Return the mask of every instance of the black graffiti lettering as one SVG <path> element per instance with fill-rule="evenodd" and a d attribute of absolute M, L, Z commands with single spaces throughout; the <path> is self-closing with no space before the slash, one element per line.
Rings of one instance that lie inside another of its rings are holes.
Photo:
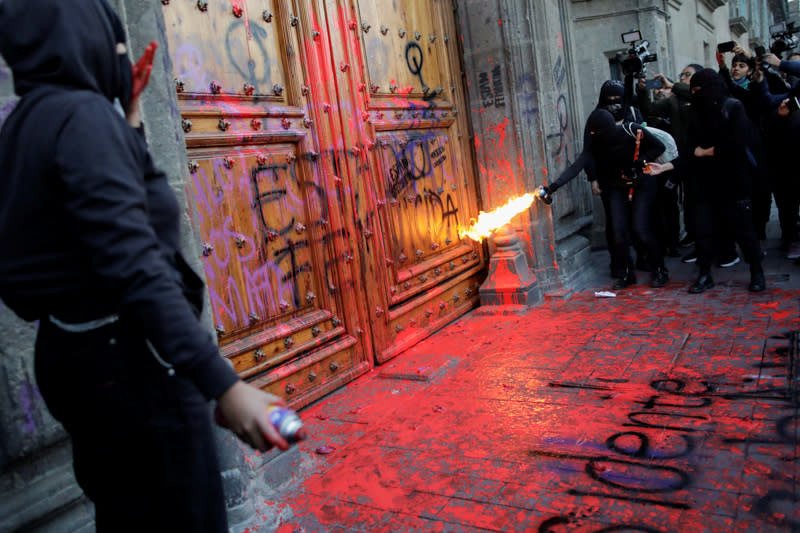
<path fill-rule="evenodd" d="M 500 65 L 496 65 L 492 70 L 492 83 L 494 94 L 494 107 L 498 108 L 500 107 L 504 107 L 505 103 L 504 98 L 504 92 L 502 80 L 502 76 L 501 69 Z"/>
<path fill-rule="evenodd" d="M 291 273 L 287 273 L 282 276 L 282 281 L 285 282 L 291 279 L 294 280 L 300 273 L 305 272 L 311 272 L 312 268 L 311 263 L 307 261 L 295 269 Z"/>
<path fill-rule="evenodd" d="M 442 222 L 446 223 L 449 228 L 450 226 L 450 220 L 451 218 L 455 220 L 454 224 L 457 228 L 459 224 L 458 219 L 458 209 L 455 205 L 452 196 L 448 193 L 446 197 L 445 206 L 445 210 L 442 214 Z"/>
<path fill-rule="evenodd" d="M 701 408 L 709 406 L 712 403 L 710 398 L 698 398 L 698 403 L 694 404 L 682 404 L 662 402 L 656 401 L 661 397 L 658 395 L 653 395 L 646 401 L 636 401 L 633 403 L 642 404 L 644 409 L 652 409 L 656 407 L 665 407 L 688 408 Z"/>
<path fill-rule="evenodd" d="M 655 390 L 661 392 L 665 392 L 678 395 L 695 396 L 713 392 L 714 389 L 711 384 L 703 380 L 698 383 L 704 387 L 704 390 L 690 393 L 688 392 L 683 392 L 687 385 L 684 381 L 676 379 L 659 379 L 651 381 L 650 386 Z"/>
<path fill-rule="evenodd" d="M 491 84 L 488 73 L 486 72 L 479 72 L 479 88 L 480 98 L 484 107 L 492 106 L 494 100 L 494 96 L 492 91 Z"/>
<path fill-rule="evenodd" d="M 639 497 L 597 492 L 583 491 L 575 489 L 568 489 L 567 494 L 578 496 L 586 496 L 610 499 L 614 499 L 624 501 L 629 501 L 637 503 L 660 506 L 679 509 L 690 509 L 691 506 L 682 502 L 672 502 Z M 629 531 L 626 527 L 625 531 Z"/>
<path fill-rule="evenodd" d="M 562 57 L 559 56 L 555 64 L 553 72 L 554 79 L 556 86 L 560 89 L 563 84 L 565 78 L 567 74 L 567 71 Z"/>
<path fill-rule="evenodd" d="M 800 500 L 794 492 L 782 489 L 780 490 L 769 490 L 767 494 L 758 500 L 753 507 L 754 513 L 789 529 L 794 532 L 800 530 L 800 522 L 782 514 L 776 515 L 776 510 L 772 509 L 772 502 L 791 502 L 791 508 L 797 508 L 797 504 Z"/>
<path fill-rule="evenodd" d="M 652 533 L 667 533 L 662 530 L 643 525 L 625 523 L 623 524 L 616 524 L 604 527 L 595 531 L 594 533 L 616 533 L 629 532 Z M 538 529 L 538 533 L 556 533 L 564 530 L 560 526 L 571 526 L 572 520 L 565 516 L 556 516 L 547 519 L 540 524 Z M 566 530 L 573 530 L 573 527 L 570 527 Z"/>
<path fill-rule="evenodd" d="M 422 49 L 418 43 L 411 41 L 413 42 L 408 42 L 405 48 L 405 59 L 410 73 L 418 78 L 422 87 L 427 87 L 424 81 L 422 73 L 422 68 L 424 61 L 424 57 Z M 432 100 L 436 95 L 435 91 L 430 91 L 423 96 L 423 100 Z"/>
<path fill-rule="evenodd" d="M 618 459 L 606 458 L 602 459 L 592 459 L 586 463 L 585 470 L 590 477 L 606 485 L 624 490 L 648 493 L 656 493 L 673 492 L 684 488 L 689 485 L 691 480 L 688 474 L 682 470 L 673 466 L 647 464 Z M 642 472 L 641 476 L 632 475 L 629 470 L 638 470 Z M 621 475 L 619 465 L 626 469 L 625 476 Z"/>
<path fill-rule="evenodd" d="M 621 425 L 629 427 L 631 426 L 636 427 L 653 428 L 665 430 L 693 432 L 697 429 L 687 427 L 675 426 L 669 426 L 662 424 L 651 424 L 647 422 L 640 421 L 637 417 L 662 417 L 685 418 L 699 420 L 707 420 L 706 416 L 686 415 L 666 412 L 652 411 L 638 411 L 627 414 L 633 424 L 625 423 Z"/>
<path fill-rule="evenodd" d="M 680 435 L 683 439 L 685 443 L 685 447 L 682 451 L 669 455 L 657 454 L 650 448 L 649 439 L 644 433 L 630 431 L 628 432 L 619 432 L 609 437 L 606 441 L 606 445 L 610 450 L 623 455 L 635 458 L 652 459 L 675 459 L 685 456 L 694 450 L 695 446 L 694 440 L 691 436 L 685 435 Z M 632 450 L 624 447 L 618 441 L 632 438 L 638 440 L 638 447 Z"/>
<path fill-rule="evenodd" d="M 432 171 L 430 151 L 428 146 L 423 139 L 416 139 L 409 142 L 406 147 L 408 154 L 407 158 L 410 163 L 407 170 L 409 177 L 415 181 L 421 179 L 430 175 Z M 421 163 L 418 164 L 417 158 L 415 157 L 418 152 L 421 156 Z"/>
<path fill-rule="evenodd" d="M 259 207 L 261 205 L 265 203 L 269 203 L 277 201 L 285 197 L 287 193 L 287 189 L 276 189 L 261 193 L 260 193 L 257 199 L 255 207 Z"/>

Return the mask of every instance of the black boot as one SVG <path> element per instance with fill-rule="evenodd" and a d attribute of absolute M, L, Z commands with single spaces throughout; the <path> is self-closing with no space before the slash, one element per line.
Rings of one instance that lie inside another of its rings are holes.
<path fill-rule="evenodd" d="M 748 288 L 752 292 L 760 292 L 766 290 L 766 285 L 765 278 L 762 267 L 759 263 L 758 265 L 751 266 L 751 278 L 750 283 Z"/>
<path fill-rule="evenodd" d="M 636 277 L 633 271 L 627 270 L 624 276 L 616 280 L 611 289 L 618 290 L 623 289 L 636 283 Z"/>
<path fill-rule="evenodd" d="M 701 273 L 693 285 L 690 287 L 688 292 L 694 294 L 698 294 L 704 292 L 708 289 L 714 287 L 714 282 L 710 274 L 711 273 Z"/>
<path fill-rule="evenodd" d="M 668 271 L 664 266 L 660 266 L 652 273 L 651 278 L 651 287 L 656 288 L 664 287 L 669 280 L 669 276 Z"/>

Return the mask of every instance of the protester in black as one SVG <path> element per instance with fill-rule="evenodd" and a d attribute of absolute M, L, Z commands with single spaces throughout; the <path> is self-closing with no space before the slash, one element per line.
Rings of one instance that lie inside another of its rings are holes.
<path fill-rule="evenodd" d="M 647 121 L 654 117 L 660 117 L 669 121 L 671 133 L 676 142 L 680 156 L 685 159 L 691 155 L 691 150 L 687 146 L 687 131 L 690 120 L 690 112 L 691 108 L 689 83 L 694 74 L 704 68 L 698 64 L 690 64 L 685 66 L 674 83 L 662 74 L 657 74 L 655 78 L 660 79 L 663 87 L 671 90 L 671 96 L 659 101 L 652 101 L 645 85 L 645 80 L 640 80 L 638 87 L 639 103 Z M 691 179 L 686 179 L 676 169 L 669 180 L 680 184 L 683 212 L 685 235 L 679 244 L 686 247 L 694 247 L 695 241 L 695 223 L 694 218 L 695 204 L 694 185 Z M 696 251 L 693 249 L 682 258 L 684 262 L 696 262 Z"/>
<path fill-rule="evenodd" d="M 608 194 L 601 191 L 597 184 L 595 169 L 595 159 L 591 150 L 592 138 L 587 124 L 584 128 L 583 141 L 583 149 L 574 162 L 562 172 L 556 180 L 542 188 L 546 195 L 550 195 L 576 177 L 581 171 L 585 169 L 587 179 L 592 185 L 592 190 L 595 195 L 599 195 L 606 215 L 609 213 Z M 627 122 L 642 123 L 642 113 L 633 105 L 631 91 L 627 90 L 625 84 L 618 80 L 607 80 L 602 84 L 596 108 L 608 111 L 618 123 Z M 610 271 L 612 276 L 617 278 L 624 277 L 626 273 L 626 264 L 616 264 L 613 241 L 614 234 L 610 223 L 606 223 L 605 228 L 606 239 L 611 258 L 610 265 Z M 644 270 L 649 270 L 645 258 L 645 247 L 637 241 L 633 241 L 637 254 L 637 266 Z M 626 79 L 626 84 L 631 85 L 630 81 Z"/>
<path fill-rule="evenodd" d="M 21 99 L 0 130 L 0 242 L 0 298 L 21 318 L 40 321 L 34 354 L 37 385 L 49 409 L 71 435 L 76 479 L 95 506 L 97 531 L 147 531 L 153 524 L 170 531 L 227 532 L 224 500 L 207 400 L 214 399 L 233 432 L 260 450 L 288 446 L 269 423 L 266 407 L 282 400 L 241 382 L 199 320 L 205 286 L 179 252 L 180 207 L 165 175 L 154 168 L 138 118 L 138 97 L 147 82 L 156 44 L 152 44 L 134 72 L 126 53 L 124 28 L 105 0 L 1 0 L 0 5 L 0 53 L 13 72 L 15 89 Z"/>
<path fill-rule="evenodd" d="M 756 163 L 753 154 L 753 127 L 741 102 L 728 96 L 724 80 L 713 69 L 704 69 L 692 76 L 692 119 L 688 132 L 689 144 L 695 146 L 692 158 L 685 162 L 681 159 L 681 166 L 686 163 L 697 187 L 696 223 L 699 276 L 689 290 L 693 293 L 701 293 L 714 286 L 711 269 L 715 253 L 713 238 L 714 232 L 721 224 L 732 228 L 737 242 L 750 265 L 751 279 L 749 287 L 751 291 L 763 291 L 766 285 L 761 263 L 762 257 L 752 218 L 751 196 Z M 672 166 L 655 164 L 650 167 L 654 175 Z"/>
<path fill-rule="evenodd" d="M 608 197 L 607 223 L 611 226 L 613 237 L 610 243 L 615 264 L 624 267 L 614 285 L 614 289 L 621 289 L 636 283 L 633 263 L 630 256 L 630 247 L 634 236 L 642 243 L 646 250 L 651 272 L 651 286 L 656 287 L 664 286 L 668 280 L 668 274 L 664 264 L 661 248 L 651 229 L 651 215 L 656 196 L 657 182 L 655 177 L 641 173 L 647 162 L 654 160 L 666 150 L 661 142 L 639 125 L 632 123 L 617 124 L 612 115 L 603 108 L 592 112 L 587 121 L 587 129 L 591 137 L 590 150 L 596 164 L 596 182 L 592 184 Z"/>

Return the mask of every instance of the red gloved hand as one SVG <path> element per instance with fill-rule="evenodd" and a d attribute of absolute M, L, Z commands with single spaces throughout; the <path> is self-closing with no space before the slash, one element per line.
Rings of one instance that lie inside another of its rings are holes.
<path fill-rule="evenodd" d="M 149 82 L 149 78 L 152 71 L 155 51 L 159 45 L 156 41 L 151 41 L 146 48 L 138 61 L 132 65 L 132 87 L 131 100 L 135 102 L 139 97 Z"/>

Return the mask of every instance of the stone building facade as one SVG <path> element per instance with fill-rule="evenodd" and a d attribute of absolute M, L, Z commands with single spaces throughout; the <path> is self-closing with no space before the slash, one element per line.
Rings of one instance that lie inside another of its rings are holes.
<path fill-rule="evenodd" d="M 524 193 L 555 178 L 579 154 L 584 121 L 596 103 L 599 87 L 605 80 L 618 75 L 615 63 L 618 51 L 626 50 L 619 34 L 637 28 L 650 43 L 650 51 L 658 54 L 658 61 L 648 65 L 648 73 L 662 72 L 673 78 L 686 63 L 713 65 L 716 43 L 733 39 L 747 45 L 769 42 L 769 25 L 797 12 L 797 1 L 747 0 L 460 0 L 451 2 L 460 36 L 464 84 L 482 209 L 487 211 L 504 203 L 511 196 Z M 23 322 L 0 306 L 0 515 L 0 530 L 92 531 L 92 509 L 82 496 L 71 473 L 68 438 L 44 408 L 32 374 L 32 346 L 36 325 Z M 578 178 L 562 190 L 551 208 L 538 201 L 527 213 L 516 218 L 512 227 L 522 240 L 522 253 L 535 283 L 537 297 L 565 297 L 587 271 L 590 248 L 603 245 L 603 210 L 592 196 L 584 179 Z M 157 64 L 143 102 L 143 113 L 156 163 L 165 170 L 181 195 L 185 188 L 186 153 L 171 64 L 168 58 Z M 247 523 L 252 497 L 269 498 L 270 486 L 286 482 L 298 453 L 250 457 L 223 431 L 218 435 L 231 525 Z M 167 48 L 166 30 L 160 2 L 111 0 L 126 24 L 133 50 L 141 50 L 149 40 L 159 41 L 161 51 Z M 0 67 L 0 122 L 12 110 L 15 99 L 9 73 Z M 183 222 L 186 249 L 197 250 L 201 244 L 188 218 Z"/>

